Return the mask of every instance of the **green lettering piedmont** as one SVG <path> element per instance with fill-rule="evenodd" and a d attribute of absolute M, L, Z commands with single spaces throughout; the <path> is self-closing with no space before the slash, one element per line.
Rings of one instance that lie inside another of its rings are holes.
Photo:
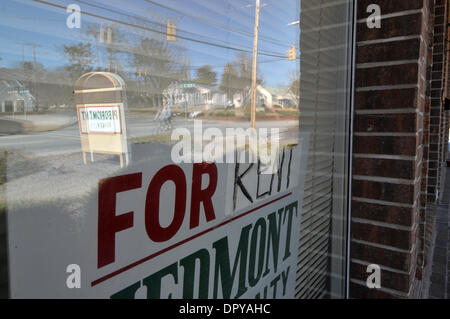
<path fill-rule="evenodd" d="M 230 299 L 234 281 L 236 275 L 238 262 L 240 264 L 239 271 L 238 290 L 236 296 L 233 298 L 238 298 L 244 294 L 248 289 L 246 286 L 246 278 L 247 262 L 249 238 L 249 234 L 252 227 L 252 223 L 243 228 L 240 237 L 232 271 L 230 269 L 230 259 L 228 246 L 228 237 L 225 237 L 212 244 L 216 252 L 215 271 L 214 280 L 213 299 L 218 299 L 218 286 L 219 276 L 220 276 L 222 287 L 222 294 L 224 299 Z"/>
<path fill-rule="evenodd" d="M 183 299 L 193 299 L 194 297 L 195 268 L 197 259 L 200 263 L 199 276 L 199 299 L 207 299 L 208 297 L 209 280 L 210 266 L 210 256 L 208 250 L 202 249 L 180 260 L 180 264 L 184 269 L 183 292 Z"/>
<path fill-rule="evenodd" d="M 264 274 L 264 277 L 270 273 L 269 264 L 270 259 L 269 256 L 270 248 L 272 245 L 272 253 L 274 268 L 274 272 L 277 272 L 278 264 L 279 245 L 280 241 L 281 229 L 281 224 L 282 215 L 284 211 L 284 207 L 278 210 L 278 224 L 277 219 L 276 212 L 272 213 L 268 215 L 269 225 L 269 235 L 267 246 L 267 251 L 266 266 Z"/>
<path fill-rule="evenodd" d="M 143 283 L 147 288 L 147 299 L 161 299 L 161 282 L 164 277 L 171 274 L 174 278 L 176 284 L 178 284 L 178 271 L 177 262 L 176 262 L 157 272 L 144 279 L 143 278 Z M 169 294 L 168 299 L 172 299 L 172 294 Z"/>
<path fill-rule="evenodd" d="M 291 237 L 292 223 L 294 210 L 295 208 L 295 213 L 297 217 L 298 203 L 297 201 L 285 207 L 285 212 L 283 220 L 283 224 L 286 220 L 286 216 L 288 216 L 288 220 L 286 236 L 286 240 L 285 253 L 283 261 L 287 260 L 290 256 L 291 255 L 290 250 Z"/>
<path fill-rule="evenodd" d="M 257 219 L 257 221 L 252 232 L 250 247 L 249 270 L 248 278 L 250 286 L 254 287 L 259 281 L 261 277 L 264 266 L 265 249 L 266 239 L 266 222 L 264 218 Z M 256 253 L 259 252 L 256 275 L 255 276 L 256 257 L 257 259 Z M 258 247 L 258 236 L 259 238 L 259 250 Z"/>

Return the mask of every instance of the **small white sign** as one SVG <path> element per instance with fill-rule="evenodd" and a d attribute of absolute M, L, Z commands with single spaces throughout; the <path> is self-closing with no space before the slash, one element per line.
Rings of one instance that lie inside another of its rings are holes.
<path fill-rule="evenodd" d="M 122 132 L 120 114 L 120 106 L 103 106 L 99 107 L 86 107 L 88 121 L 88 125 L 89 133 L 104 133 L 121 134 Z"/>
<path fill-rule="evenodd" d="M 88 120 L 87 109 L 84 107 L 78 107 L 78 113 L 79 125 L 80 133 L 83 134 L 88 134 Z"/>

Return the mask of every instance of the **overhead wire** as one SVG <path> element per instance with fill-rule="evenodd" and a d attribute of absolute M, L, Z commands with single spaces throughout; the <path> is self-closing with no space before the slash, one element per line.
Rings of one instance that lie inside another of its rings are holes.
<path fill-rule="evenodd" d="M 164 35 L 168 35 L 168 33 L 163 31 L 158 30 L 128 22 L 113 18 L 107 17 L 97 14 L 83 10 L 80 13 L 93 17 L 101 19 L 123 25 L 160 34 Z M 176 35 L 177 38 L 189 41 L 207 45 L 221 48 L 235 51 L 240 52 L 248 53 L 252 53 L 252 51 L 221 44 L 195 39 L 188 37 L 180 35 Z M 43 0 L 34 0 L 32 1 L 47 5 L 66 10 L 65 6 Z M 285 57 L 279 54 L 275 54 L 263 52 L 258 53 L 261 55 L 273 57 L 283 58 Z"/>
<path fill-rule="evenodd" d="M 224 24 L 199 16 L 190 14 L 186 12 L 180 10 L 160 3 L 152 0 L 142 0 L 144 1 L 166 9 L 177 13 L 181 15 L 190 17 L 190 18 L 198 20 L 213 26 L 215 26 L 225 30 L 233 32 L 253 38 L 254 34 L 252 32 L 241 29 L 231 27 L 228 25 Z M 287 44 L 277 39 L 274 39 L 260 34 L 260 39 L 275 44 L 285 47 Z"/>
<path fill-rule="evenodd" d="M 166 25 L 156 21 L 154 21 L 137 16 L 128 14 L 118 10 L 112 9 L 92 3 L 89 3 L 85 1 L 81 0 L 74 0 L 77 2 L 100 9 L 111 12 L 112 13 L 118 14 L 134 19 L 142 21 L 147 23 L 151 23 L 165 28 L 167 26 Z M 224 43 L 228 45 L 235 45 L 243 47 L 242 44 L 239 44 L 215 38 L 208 36 L 202 35 L 177 28 L 177 33 L 181 31 L 183 33 L 189 34 L 195 36 L 206 38 L 208 38 L 211 40 L 218 41 Z M 263 50 L 260 50 L 260 52 L 271 53 L 276 54 L 276 53 Z M 249 51 L 253 48 L 250 46 L 245 46 Z"/>

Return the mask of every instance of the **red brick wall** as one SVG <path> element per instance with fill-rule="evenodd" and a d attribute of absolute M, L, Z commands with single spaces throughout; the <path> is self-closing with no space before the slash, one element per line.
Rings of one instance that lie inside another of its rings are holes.
<path fill-rule="evenodd" d="M 433 44 L 435 0 L 413 0 L 403 1 L 381 0 L 358 0 L 357 52 L 353 165 L 351 251 L 351 277 L 350 296 L 356 298 L 414 298 L 420 295 L 421 268 L 423 264 L 424 221 L 420 215 L 425 216 L 429 183 L 427 178 L 430 167 L 429 142 L 432 138 L 431 131 L 430 108 Z M 378 264 L 381 268 L 382 289 L 367 289 L 366 284 L 367 275 L 366 270 L 368 264 Z M 367 14 L 366 9 L 369 4 L 378 4 L 382 11 L 381 29 L 368 29 L 366 22 Z"/>

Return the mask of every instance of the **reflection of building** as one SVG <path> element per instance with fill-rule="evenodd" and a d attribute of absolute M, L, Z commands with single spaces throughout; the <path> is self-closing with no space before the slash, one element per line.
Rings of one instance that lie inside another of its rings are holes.
<path fill-rule="evenodd" d="M 259 84 L 256 88 L 257 94 L 257 106 L 266 108 L 264 107 L 272 108 L 273 106 L 273 94 L 266 88 L 260 85 Z"/>
<path fill-rule="evenodd" d="M 292 107 L 296 106 L 295 97 L 290 93 L 288 89 L 277 89 L 260 85 L 258 85 L 256 89 L 256 95 L 257 93 L 256 102 L 257 100 L 256 106 L 262 108 L 271 108 L 276 106 L 285 107 Z M 247 87 L 247 89 L 240 93 L 238 93 L 233 96 L 233 100 L 235 107 L 243 107 L 251 105 L 251 87 Z"/>
<path fill-rule="evenodd" d="M 266 90 L 262 86 L 258 85 L 256 92 L 256 107 L 259 108 L 272 107 L 272 95 Z M 242 91 L 238 93 L 234 94 L 233 99 L 234 106 L 237 108 L 245 107 L 249 107 L 251 104 L 251 87 L 248 87 Z"/>
<path fill-rule="evenodd" d="M 290 93 L 288 89 L 278 89 L 271 87 L 264 87 L 260 85 L 257 88 L 258 93 L 260 94 L 265 103 L 267 107 L 273 107 L 278 106 L 283 108 L 286 107 L 292 107 L 296 106 L 295 97 Z"/>
<path fill-rule="evenodd" d="M 224 106 L 227 104 L 227 94 L 214 87 L 192 83 L 184 83 L 174 82 L 164 91 L 164 95 L 167 100 L 167 104 L 172 107 L 180 107 L 185 109 L 202 108 L 207 109 Z"/>
<path fill-rule="evenodd" d="M 30 112 L 35 110 L 35 98 L 25 86 L 20 82 L 16 80 L 0 80 L 0 112 Z"/>

